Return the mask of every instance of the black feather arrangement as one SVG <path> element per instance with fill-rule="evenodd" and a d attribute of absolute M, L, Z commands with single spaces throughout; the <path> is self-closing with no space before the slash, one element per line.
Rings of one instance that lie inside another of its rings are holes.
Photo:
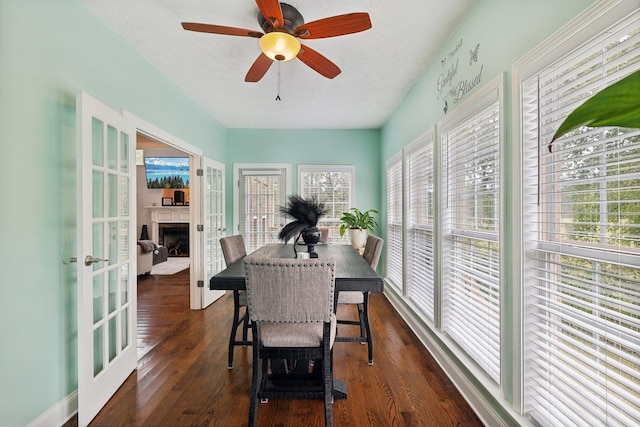
<path fill-rule="evenodd" d="M 279 239 L 286 242 L 308 228 L 316 226 L 321 217 L 327 214 L 328 210 L 324 203 L 318 202 L 315 197 L 306 199 L 298 195 L 290 195 L 286 206 L 280 208 L 280 212 L 285 215 L 293 218 L 294 220 L 283 227 L 279 234 Z"/>

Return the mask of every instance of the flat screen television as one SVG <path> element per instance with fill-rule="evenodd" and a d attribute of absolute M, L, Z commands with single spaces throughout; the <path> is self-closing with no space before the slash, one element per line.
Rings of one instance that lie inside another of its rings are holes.
<path fill-rule="evenodd" d="M 189 158 L 185 157 L 145 157 L 145 165 L 147 184 L 147 188 L 189 188 Z"/>

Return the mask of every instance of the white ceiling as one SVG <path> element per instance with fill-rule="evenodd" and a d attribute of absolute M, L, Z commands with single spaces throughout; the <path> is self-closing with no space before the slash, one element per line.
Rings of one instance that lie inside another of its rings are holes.
<path fill-rule="evenodd" d="M 180 22 L 199 22 L 262 31 L 257 20 L 258 8 L 253 0 L 82 0 L 88 8 L 173 81 L 226 128 L 301 129 L 356 129 L 379 128 L 385 123 L 465 16 L 475 0 L 334 0 L 318 1 L 288 0 L 303 16 L 306 22 L 352 12 L 368 12 L 373 28 L 360 33 L 324 39 L 306 40 L 304 44 L 324 55 L 342 69 L 342 73 L 332 80 L 323 77 L 297 59 L 281 64 L 273 64 L 264 77 L 257 83 L 246 83 L 243 79 L 260 52 L 257 38 L 198 33 L 183 30 Z M 278 91 L 278 68 L 280 68 L 280 83 Z M 282 101 L 274 100 L 279 92 Z"/>

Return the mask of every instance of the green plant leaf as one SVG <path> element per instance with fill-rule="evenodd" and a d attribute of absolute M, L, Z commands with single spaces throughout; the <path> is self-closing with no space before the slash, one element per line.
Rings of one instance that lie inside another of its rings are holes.
<path fill-rule="evenodd" d="M 564 135 L 582 126 L 598 127 L 609 126 L 618 126 L 628 128 L 640 128 L 640 69 L 630 75 L 607 87 L 586 101 L 567 116 L 554 135 L 549 147 L 551 152 L 553 142 Z"/>

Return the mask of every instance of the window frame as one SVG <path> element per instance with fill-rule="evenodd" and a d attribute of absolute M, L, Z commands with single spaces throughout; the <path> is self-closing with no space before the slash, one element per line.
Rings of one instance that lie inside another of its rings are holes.
<path fill-rule="evenodd" d="M 509 340 L 506 334 L 507 329 L 506 319 L 509 319 L 505 300 L 508 296 L 505 284 L 506 273 L 505 252 L 505 193 L 506 176 L 505 163 L 505 123 L 504 74 L 500 74 L 482 87 L 469 98 L 438 123 L 439 134 L 437 139 L 442 167 L 441 174 L 442 179 L 441 186 L 442 196 L 440 200 L 441 205 L 439 211 L 442 220 L 439 225 L 441 262 L 438 267 L 442 272 L 440 304 L 441 314 L 440 328 L 450 339 L 460 357 L 471 362 L 480 376 L 501 389 L 504 385 L 504 379 L 509 377 L 511 373 L 507 360 Z M 454 248 L 451 243 L 451 230 L 455 230 L 454 235 L 465 238 L 486 239 L 495 241 L 498 246 L 498 293 L 499 299 L 497 340 L 499 340 L 498 353 L 499 365 L 495 374 L 491 375 L 470 355 L 465 352 L 458 342 L 446 332 L 447 328 L 445 314 L 447 303 L 447 277 L 450 277 L 448 272 L 452 265 L 448 264 L 449 258 L 447 254 Z M 446 138 L 449 131 L 472 118 L 494 103 L 498 103 L 498 118 L 499 124 L 497 146 L 497 151 L 499 166 L 497 204 L 497 225 L 495 236 L 479 231 L 454 228 L 451 222 L 454 214 L 451 210 L 448 170 L 450 166 L 447 159 L 449 152 Z"/>

